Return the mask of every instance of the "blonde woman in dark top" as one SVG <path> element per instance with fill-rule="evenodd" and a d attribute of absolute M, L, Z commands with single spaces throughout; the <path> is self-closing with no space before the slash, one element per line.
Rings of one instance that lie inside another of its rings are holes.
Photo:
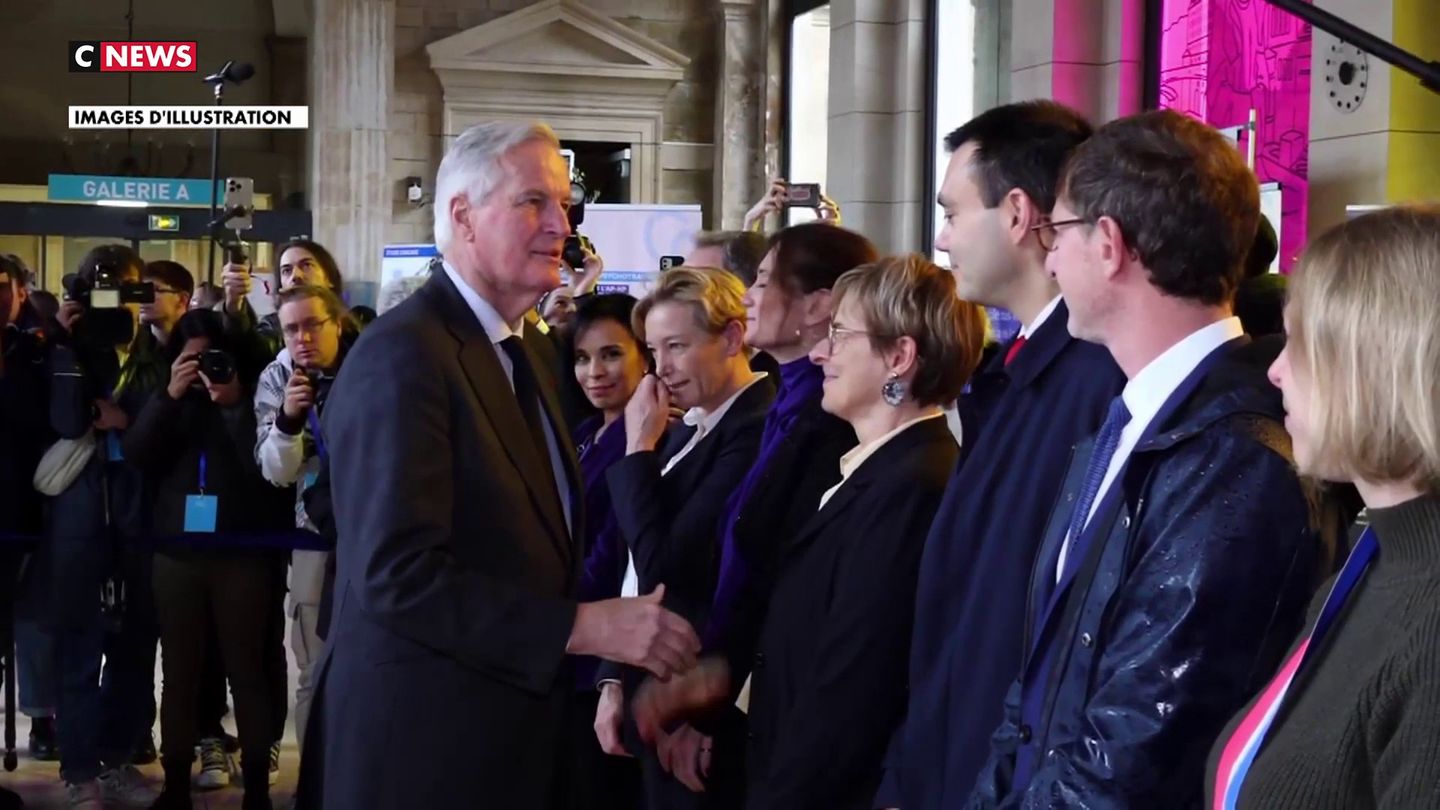
<path fill-rule="evenodd" d="M 1352 220 L 1324 234 L 1308 249 L 1292 282 L 1286 313 L 1288 345 L 1269 372 L 1283 393 L 1295 458 L 1302 473 L 1318 479 L 1353 483 L 1366 503 L 1369 525 L 1338 575 L 1316 592 L 1305 628 L 1268 686 L 1234 718 L 1212 748 L 1207 780 L 1207 806 L 1216 809 L 1440 808 L 1440 319 L 1440 206 L 1390 208 Z"/>

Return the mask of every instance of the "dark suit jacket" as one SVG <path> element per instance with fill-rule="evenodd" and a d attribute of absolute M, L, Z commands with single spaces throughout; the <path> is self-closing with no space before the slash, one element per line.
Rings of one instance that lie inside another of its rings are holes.
<path fill-rule="evenodd" d="M 324 417 L 338 535 L 335 603 L 326 652 L 319 663 L 298 806 L 305 808 L 528 807 L 550 807 L 572 678 L 564 651 L 574 620 L 581 508 L 578 472 L 553 393 L 541 382 L 548 418 L 562 444 L 577 526 L 567 531 L 549 463 L 534 447 L 496 351 L 478 320 L 445 274 L 437 274 L 415 295 L 367 329 L 342 368 Z"/>
<path fill-rule="evenodd" d="M 960 452 L 944 418 L 935 418 L 911 426 L 874 451 L 795 537 L 783 541 L 777 579 L 752 669 L 748 806 L 753 810 L 812 808 L 871 810 L 887 741 L 905 709 L 907 659 L 918 570 L 924 537 Z"/>
<path fill-rule="evenodd" d="M 1004 699 L 1020 663 L 1026 596 L 1032 564 L 1075 445 L 1098 429 L 1111 400 L 1123 389 L 1125 378 L 1105 348 L 1073 338 L 1068 331 L 1068 310 L 1062 302 L 1006 368 L 1002 350 L 974 380 L 960 403 L 964 428 L 965 458 L 952 479 L 929 532 L 922 563 L 910 657 L 910 704 L 904 724 L 898 729 L 887 762 L 887 777 L 876 806 L 899 806 L 909 810 L 937 810 L 956 806 L 967 797 L 989 753 L 990 736 L 1001 717 Z"/>

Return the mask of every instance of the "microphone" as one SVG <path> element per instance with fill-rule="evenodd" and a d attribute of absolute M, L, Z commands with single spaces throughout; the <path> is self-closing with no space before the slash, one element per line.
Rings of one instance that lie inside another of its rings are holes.
<path fill-rule="evenodd" d="M 255 71 L 252 64 L 243 62 L 237 63 L 232 60 L 226 62 L 222 68 L 217 72 L 203 78 L 203 82 L 210 84 L 220 84 L 226 82 L 237 84 L 243 83 L 253 77 Z"/>

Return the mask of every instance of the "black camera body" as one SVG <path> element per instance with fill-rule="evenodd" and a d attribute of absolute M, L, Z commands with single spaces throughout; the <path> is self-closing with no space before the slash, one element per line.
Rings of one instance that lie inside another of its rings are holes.
<path fill-rule="evenodd" d="M 62 280 L 65 301 L 80 303 L 84 310 L 82 326 L 88 336 L 101 345 L 121 345 L 133 339 L 135 328 L 134 318 L 125 306 L 131 304 L 149 304 L 155 301 L 154 284 L 149 282 L 121 282 L 121 268 L 114 264 L 101 262 L 94 267 L 93 279 L 79 273 L 66 275 Z"/>
<path fill-rule="evenodd" d="M 579 234 L 579 227 L 583 224 L 585 216 L 585 203 L 588 193 L 583 184 L 576 181 L 571 181 L 571 206 L 567 213 L 571 234 L 566 238 L 563 250 L 562 259 L 572 270 L 578 273 L 582 271 L 585 258 L 584 245 L 589 242 Z"/>
<path fill-rule="evenodd" d="M 199 356 L 199 365 L 201 373 L 213 384 L 220 385 L 227 384 L 233 380 L 236 374 L 236 369 L 234 361 L 230 354 L 224 351 L 215 349 L 208 349 Z"/>

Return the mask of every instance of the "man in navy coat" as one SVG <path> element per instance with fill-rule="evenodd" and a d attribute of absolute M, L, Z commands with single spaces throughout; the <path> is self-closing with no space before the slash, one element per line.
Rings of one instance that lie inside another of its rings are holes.
<path fill-rule="evenodd" d="M 1020 664 L 1026 596 L 1032 562 L 1074 446 L 1100 426 L 1108 404 L 1125 383 L 1123 375 L 1103 347 L 1075 340 L 1067 329 L 1068 310 L 1045 266 L 1047 252 L 1037 239 L 1036 226 L 1048 222 L 1063 162 L 1093 131 L 1081 115 L 1052 101 L 1033 101 L 993 108 L 946 137 L 951 157 L 938 200 L 946 215 L 936 246 L 948 252 L 962 298 L 1011 311 L 1022 324 L 1020 336 L 983 367 L 960 404 L 964 458 L 949 485 L 928 536 L 922 560 L 910 656 L 910 700 L 906 718 L 893 737 L 876 806 L 912 810 L 953 807 L 967 797 L 988 754 L 990 736 L 1001 719 L 1005 696 Z"/>

